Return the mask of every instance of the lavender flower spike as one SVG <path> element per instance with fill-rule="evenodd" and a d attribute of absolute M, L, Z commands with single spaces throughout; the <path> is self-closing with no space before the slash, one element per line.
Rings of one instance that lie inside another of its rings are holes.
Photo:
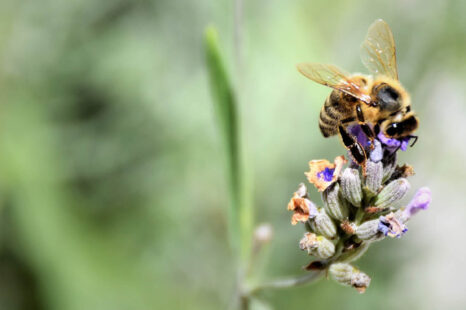
<path fill-rule="evenodd" d="M 423 187 L 418 190 L 413 198 L 403 212 L 403 216 L 406 220 L 410 218 L 411 216 L 415 214 L 420 210 L 426 210 L 431 202 L 431 193 L 430 189 L 426 187 Z"/>

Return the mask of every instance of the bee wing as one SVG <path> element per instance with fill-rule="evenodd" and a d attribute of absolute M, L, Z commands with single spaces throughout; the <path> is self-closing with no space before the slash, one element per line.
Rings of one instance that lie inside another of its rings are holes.
<path fill-rule="evenodd" d="M 388 24 L 381 19 L 378 19 L 369 27 L 368 32 L 364 41 L 361 46 L 361 59 L 363 63 L 368 69 L 371 72 L 375 75 L 385 75 L 394 79 L 398 80 L 398 76 L 396 58 L 396 51 L 395 44 L 392 32 Z"/>
<path fill-rule="evenodd" d="M 368 104 L 372 103 L 371 102 L 371 97 L 363 92 L 361 89 L 361 86 L 354 82 L 349 78 L 349 74 L 343 71 L 334 65 L 314 63 L 302 63 L 297 65 L 298 71 L 308 78 L 318 83 L 332 88 L 341 91 L 354 97 Z"/>

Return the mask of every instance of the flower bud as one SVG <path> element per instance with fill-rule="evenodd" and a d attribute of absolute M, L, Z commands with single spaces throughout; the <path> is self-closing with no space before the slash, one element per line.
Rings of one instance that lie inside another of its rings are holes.
<path fill-rule="evenodd" d="M 410 188 L 409 182 L 405 178 L 401 178 L 395 180 L 391 182 L 386 186 L 382 190 L 377 197 L 375 202 L 375 206 L 382 209 L 389 207 L 394 203 L 402 199 Z"/>
<path fill-rule="evenodd" d="M 340 186 L 337 182 L 334 185 L 326 189 L 323 193 L 322 197 L 324 204 L 324 206 L 327 212 L 332 218 L 342 221 L 348 217 L 348 205 L 346 201 L 342 197 L 340 191 Z"/>
<path fill-rule="evenodd" d="M 346 263 L 335 263 L 330 266 L 329 271 L 331 277 L 337 282 L 341 284 L 355 287 L 360 293 L 364 293 L 366 289 L 370 284 L 370 277 L 356 268 Z"/>
<path fill-rule="evenodd" d="M 329 240 L 322 236 L 316 236 L 315 234 L 307 232 L 304 236 L 299 243 L 301 250 L 306 250 L 310 254 L 322 259 L 326 259 L 329 258 L 335 254 L 335 245 Z"/>
<path fill-rule="evenodd" d="M 383 164 L 380 162 L 374 163 L 376 162 L 368 161 L 366 164 L 366 176 L 365 185 L 368 190 L 373 194 L 377 194 L 380 188 L 382 183 L 383 173 Z"/>
<path fill-rule="evenodd" d="M 377 219 L 373 220 L 367 221 L 360 225 L 356 230 L 356 234 L 359 239 L 366 241 L 378 241 L 383 239 L 384 238 L 384 234 L 379 231 L 379 221 L 380 220 Z"/>
<path fill-rule="evenodd" d="M 391 155 L 393 156 L 387 156 L 382 160 L 383 166 L 383 178 L 382 182 L 384 182 L 388 180 L 392 175 L 396 168 L 396 158 L 397 158 L 396 154 Z"/>
<path fill-rule="evenodd" d="M 402 222 L 406 222 L 409 218 L 421 210 L 426 210 L 431 202 L 431 193 L 430 189 L 426 187 L 423 187 L 418 190 L 413 198 L 404 210 L 404 211 L 400 217 L 402 220 Z"/>
<path fill-rule="evenodd" d="M 369 285 L 370 285 L 371 279 L 368 275 L 360 271 L 356 273 L 355 273 L 352 278 L 351 280 L 351 284 L 359 293 L 363 294 Z"/>
<path fill-rule="evenodd" d="M 319 245 L 313 254 L 315 256 L 322 259 L 327 259 L 331 257 L 335 254 L 335 245 L 330 241 L 324 237 L 320 236 L 318 237 L 317 237 L 319 241 Z"/>
<path fill-rule="evenodd" d="M 353 271 L 355 268 L 349 264 L 345 263 L 333 263 L 329 268 L 329 273 L 333 280 L 343 284 L 350 285 L 351 281 L 351 278 Z"/>
<path fill-rule="evenodd" d="M 374 140 L 373 143 L 374 143 L 374 147 L 373 149 L 370 153 L 370 160 L 377 163 L 381 161 L 383 157 L 383 149 L 381 144 L 378 140 Z"/>
<path fill-rule="evenodd" d="M 320 235 L 322 235 L 330 239 L 332 239 L 336 236 L 337 230 L 335 225 L 331 218 L 327 215 L 324 209 L 320 208 L 317 214 L 314 218 L 310 220 L 310 226 L 312 230 L 316 233 Z"/>
<path fill-rule="evenodd" d="M 343 197 L 356 207 L 360 207 L 362 198 L 361 180 L 360 179 L 358 169 L 346 168 L 341 177 L 341 185 Z"/>

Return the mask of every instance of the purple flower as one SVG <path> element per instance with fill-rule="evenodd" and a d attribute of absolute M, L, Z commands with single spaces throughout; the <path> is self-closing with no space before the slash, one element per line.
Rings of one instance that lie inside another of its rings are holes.
<path fill-rule="evenodd" d="M 399 140 L 385 136 L 381 130 L 377 136 L 377 137 L 381 142 L 381 143 L 385 145 L 389 148 L 392 149 L 392 148 L 395 149 L 399 147 L 401 143 Z"/>
<path fill-rule="evenodd" d="M 370 159 L 374 162 L 378 162 L 382 159 L 383 155 L 383 150 L 381 146 L 381 143 L 375 139 L 374 142 L 373 140 L 374 145 L 373 149 L 370 149 L 371 143 L 370 139 L 369 139 L 363 131 L 360 125 L 356 124 L 348 127 L 349 133 L 355 137 L 356 137 L 357 141 L 362 145 L 369 154 Z"/>
<path fill-rule="evenodd" d="M 382 232 L 385 236 L 400 238 L 403 234 L 407 232 L 407 227 L 401 222 L 397 219 L 393 213 L 387 214 L 389 215 L 379 217 L 378 231 Z"/>
<path fill-rule="evenodd" d="M 411 139 L 411 137 L 407 136 L 409 137 L 405 137 L 401 139 L 401 146 L 400 148 L 402 151 L 406 151 L 409 144 L 409 142 Z"/>
<path fill-rule="evenodd" d="M 406 151 L 410 141 L 413 137 L 409 136 L 399 139 L 391 138 L 386 136 L 382 131 L 378 133 L 377 137 L 373 141 L 373 146 L 371 145 L 371 141 L 366 135 L 359 124 L 354 124 L 347 128 L 349 133 L 356 138 L 359 143 L 363 146 L 371 161 L 375 162 L 379 162 L 383 158 L 384 150 L 387 150 L 391 152 L 397 151 L 399 149 Z M 350 166 L 357 166 L 357 164 L 352 161 Z"/>
<path fill-rule="evenodd" d="M 335 158 L 333 165 L 327 160 L 313 160 L 309 162 L 310 171 L 305 173 L 310 183 L 314 184 L 317 189 L 321 192 L 323 191 L 332 184 L 337 181 L 344 164 L 348 162 L 343 156 L 339 156 Z"/>
<path fill-rule="evenodd" d="M 377 137 L 381 143 L 385 145 L 388 149 L 393 151 L 399 148 L 403 151 L 406 151 L 409 144 L 409 141 L 413 138 L 409 136 L 401 139 L 401 140 L 393 138 L 390 138 L 384 135 L 382 131 L 377 135 Z"/>
<path fill-rule="evenodd" d="M 403 217 L 407 219 L 409 219 L 409 218 L 420 210 L 426 210 L 428 207 L 431 201 L 431 193 L 430 189 L 426 187 L 421 187 L 416 193 L 413 198 L 403 211 Z"/>
<path fill-rule="evenodd" d="M 317 177 L 324 180 L 325 182 L 329 182 L 332 181 L 335 169 L 330 168 L 326 167 L 324 170 L 317 173 Z"/>
<path fill-rule="evenodd" d="M 364 148 L 370 146 L 370 141 L 366 135 L 363 131 L 360 125 L 351 125 L 353 126 L 349 126 L 348 129 L 350 134 L 357 138 L 357 140 Z"/>

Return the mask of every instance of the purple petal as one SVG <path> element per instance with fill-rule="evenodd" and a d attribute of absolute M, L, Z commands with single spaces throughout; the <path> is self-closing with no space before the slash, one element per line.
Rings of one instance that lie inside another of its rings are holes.
<path fill-rule="evenodd" d="M 410 136 L 402 138 L 401 140 L 393 138 L 390 138 L 384 135 L 383 132 L 380 132 L 377 137 L 381 143 L 382 143 L 390 150 L 395 150 L 399 148 L 403 151 L 406 151 L 409 144 L 410 140 L 415 138 Z"/>
<path fill-rule="evenodd" d="M 401 140 L 401 145 L 400 149 L 403 151 L 406 151 L 409 144 L 409 142 L 411 139 L 411 137 L 406 137 Z"/>
<path fill-rule="evenodd" d="M 381 221 L 379 221 L 378 227 L 378 231 L 382 232 L 386 237 L 389 231 L 389 228 L 387 224 Z"/>
<path fill-rule="evenodd" d="M 385 216 L 380 216 L 379 219 L 378 231 L 382 232 L 385 236 L 388 236 L 394 238 L 400 238 L 403 234 L 407 232 L 407 228 L 398 218 L 397 219 L 393 213 L 391 213 Z"/>
<path fill-rule="evenodd" d="M 370 144 L 370 142 L 366 135 L 363 131 L 360 125 L 353 125 L 349 127 L 348 128 L 349 132 L 354 136 L 356 137 L 358 142 L 364 147 L 369 146 Z"/>
<path fill-rule="evenodd" d="M 426 187 L 421 187 L 416 193 L 413 198 L 405 209 L 404 212 L 404 216 L 408 219 L 413 215 L 417 213 L 420 210 L 426 210 L 431 202 L 431 193 L 430 189 Z"/>
<path fill-rule="evenodd" d="M 361 126 L 356 124 L 348 127 L 348 131 L 354 136 L 356 137 L 358 142 L 365 148 L 367 148 L 371 145 L 371 141 L 363 131 L 361 127 Z M 380 142 L 376 140 L 374 140 L 374 149 L 370 151 L 370 157 L 373 162 L 379 162 L 382 158 L 383 154 L 383 150 Z"/>
<path fill-rule="evenodd" d="M 308 202 L 309 214 L 309 218 L 314 218 L 318 214 L 318 210 L 316 205 L 311 201 L 307 199 L 306 200 L 307 204 Z"/>
<path fill-rule="evenodd" d="M 324 181 L 328 182 L 332 181 L 333 177 L 333 176 L 335 169 L 333 169 L 326 167 L 324 170 L 317 173 L 317 177 L 320 179 L 324 178 Z"/>
<path fill-rule="evenodd" d="M 385 145 L 391 148 L 397 148 L 399 147 L 401 143 L 399 140 L 385 136 L 382 131 L 378 134 L 377 138 Z"/>

